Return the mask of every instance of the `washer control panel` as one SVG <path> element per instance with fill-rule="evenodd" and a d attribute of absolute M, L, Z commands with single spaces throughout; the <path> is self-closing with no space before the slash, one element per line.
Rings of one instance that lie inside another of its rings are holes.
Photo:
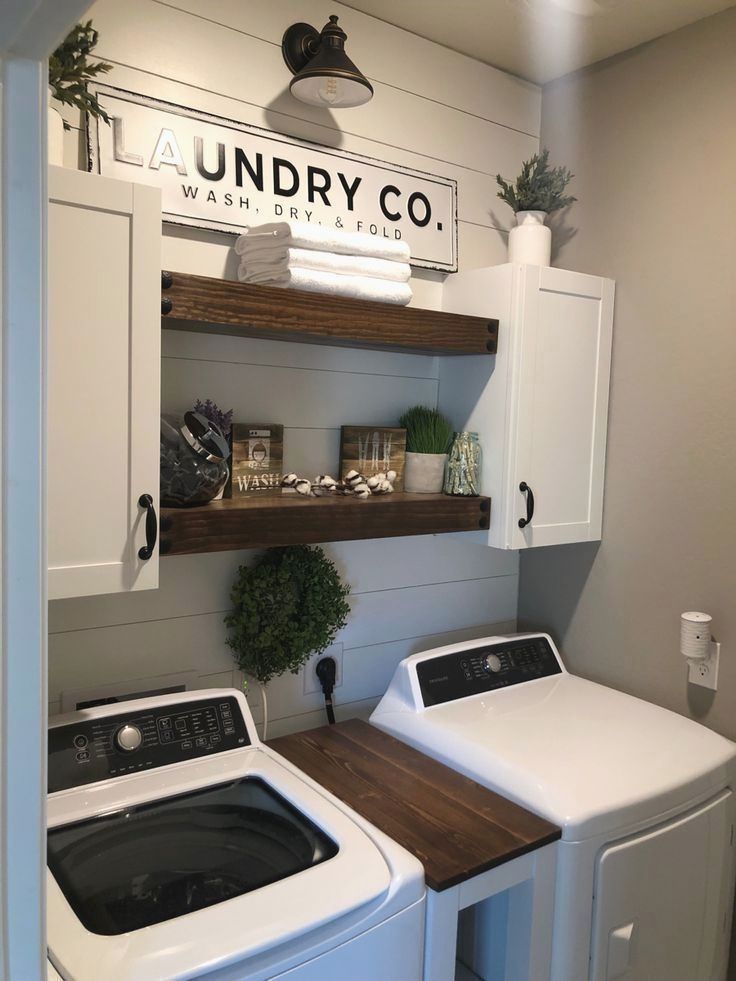
<path fill-rule="evenodd" d="M 90 718 L 54 727 L 49 730 L 48 791 L 53 792 L 91 783 L 246 746 L 250 741 L 237 699 L 231 696 L 219 696 L 210 701 L 203 699 L 154 707 L 147 711 L 130 712 Z"/>
<path fill-rule="evenodd" d="M 561 673 L 561 668 L 547 637 L 535 636 L 501 641 L 495 644 L 468 648 L 417 662 L 416 669 L 424 706 L 431 706 Z"/>

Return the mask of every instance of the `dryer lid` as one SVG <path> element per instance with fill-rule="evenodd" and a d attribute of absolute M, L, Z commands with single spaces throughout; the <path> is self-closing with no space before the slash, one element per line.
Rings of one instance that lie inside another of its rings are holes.
<path fill-rule="evenodd" d="M 736 745 L 706 728 L 677 714 L 625 694 L 576 677 L 564 672 L 424 708 L 418 688 L 408 677 L 427 657 L 421 653 L 401 664 L 388 691 L 371 718 L 371 722 L 488 787 L 562 826 L 564 839 L 578 840 L 648 821 L 724 787 L 733 779 Z"/>

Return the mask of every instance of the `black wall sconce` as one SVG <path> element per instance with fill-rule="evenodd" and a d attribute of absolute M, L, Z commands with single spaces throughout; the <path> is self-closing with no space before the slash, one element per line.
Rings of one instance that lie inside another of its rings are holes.
<path fill-rule="evenodd" d="M 302 23 L 293 24 L 285 32 L 282 41 L 282 50 L 285 62 L 294 76 L 290 84 L 290 91 L 294 97 L 305 103 L 325 108 L 338 108 L 358 106 L 366 103 L 373 97 L 373 88 L 368 80 L 345 54 L 344 45 L 348 35 L 337 25 L 338 17 L 333 15 L 320 33 L 312 26 Z"/>

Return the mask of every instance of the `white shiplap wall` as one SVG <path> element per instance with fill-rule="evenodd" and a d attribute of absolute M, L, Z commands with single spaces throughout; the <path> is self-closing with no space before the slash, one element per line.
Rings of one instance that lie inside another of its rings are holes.
<path fill-rule="evenodd" d="M 90 13 L 102 36 L 98 54 L 115 65 L 109 83 L 311 140 L 457 178 L 459 189 L 459 257 L 461 269 L 505 261 L 504 210 L 495 195 L 494 174 L 513 175 L 538 146 L 540 94 L 536 87 L 335 3 L 309 0 L 101 0 Z M 437 364 L 434 358 L 164 331 L 162 379 L 163 409 L 180 411 L 199 395 L 235 409 L 235 419 L 271 419 L 285 424 L 285 462 L 289 470 L 335 471 L 340 424 L 394 424 L 403 407 L 437 401 Z M 433 537 L 345 543 L 326 546 L 352 588 L 350 622 L 339 638 L 344 646 L 344 680 L 336 695 L 342 715 L 367 714 L 382 693 L 398 660 L 426 646 L 512 627 L 517 614 L 518 556 Z M 52 711 L 58 710 L 62 691 L 184 672 L 201 686 L 239 683 L 225 641 L 224 619 L 234 572 L 250 553 L 240 552 L 163 559 L 158 592 L 54 602 L 50 611 L 49 687 Z M 349 53 L 374 83 L 375 97 L 367 106 L 335 113 L 306 106 L 291 99 L 279 44 L 285 27 L 299 19 L 321 25 L 336 11 L 349 35 Z M 229 237 L 169 228 L 164 232 L 163 267 L 234 279 L 235 265 Z M 304 696 L 301 677 L 287 676 L 272 683 L 269 690 L 273 734 L 322 723 L 319 695 Z M 442 276 L 422 270 L 412 278 L 416 305 L 438 307 Z M 76 165 L 78 146 L 73 132 L 65 146 L 66 165 Z"/>

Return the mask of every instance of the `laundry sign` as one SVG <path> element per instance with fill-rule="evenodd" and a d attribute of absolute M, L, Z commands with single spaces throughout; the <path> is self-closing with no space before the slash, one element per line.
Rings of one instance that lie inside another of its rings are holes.
<path fill-rule="evenodd" d="M 156 185 L 161 188 L 164 221 L 237 234 L 252 225 L 281 220 L 295 220 L 409 243 L 412 265 L 449 271 L 457 271 L 457 181 L 344 151 L 327 147 L 104 85 L 93 85 L 93 90 L 110 116 L 111 126 L 97 119 L 90 126 L 90 169 L 106 176 Z"/>

